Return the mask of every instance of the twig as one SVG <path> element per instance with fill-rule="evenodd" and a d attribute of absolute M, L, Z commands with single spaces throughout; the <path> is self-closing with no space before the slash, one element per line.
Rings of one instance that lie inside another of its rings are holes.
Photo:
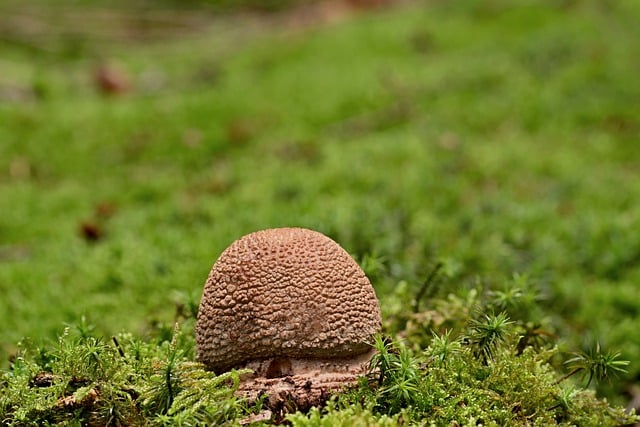
<path fill-rule="evenodd" d="M 423 283 L 420 289 L 416 295 L 414 307 L 414 313 L 417 313 L 419 311 L 420 301 L 424 296 L 426 292 L 431 286 L 434 280 L 439 272 L 443 266 L 443 262 L 438 262 L 434 267 L 431 272 L 427 278 Z"/>
<path fill-rule="evenodd" d="M 566 374 L 562 377 L 554 382 L 553 385 L 557 385 L 561 383 L 577 373 L 583 369 L 583 367 L 577 367 L 573 369 L 573 370 Z"/>
<path fill-rule="evenodd" d="M 118 341 L 116 337 L 114 336 L 112 336 L 112 340 L 114 343 L 117 349 L 120 356 L 124 358 L 125 356 L 125 354 Z"/>

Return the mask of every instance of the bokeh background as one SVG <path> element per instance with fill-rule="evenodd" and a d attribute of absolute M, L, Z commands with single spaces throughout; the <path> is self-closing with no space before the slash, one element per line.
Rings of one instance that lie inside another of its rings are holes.
<path fill-rule="evenodd" d="M 196 309 L 207 273 L 221 250 L 243 234 L 268 227 L 303 226 L 327 233 L 355 257 L 372 279 L 385 313 L 399 309 L 388 304 L 398 292 L 416 293 L 436 264 L 443 267 L 434 296 L 477 288 L 488 291 L 520 279 L 537 290 L 544 309 L 537 320 L 555 334 L 562 349 L 584 349 L 597 341 L 631 361 L 629 372 L 617 381 L 600 385 L 600 392 L 623 404 L 640 392 L 640 79 L 640 3 L 631 0 L 483 1 L 188 1 L 1 1 L 0 6 L 0 362 L 5 367 L 24 337 L 36 342 L 52 341 L 67 324 L 85 319 L 104 335 L 126 330 L 142 335 L 171 324 L 181 311 Z"/>

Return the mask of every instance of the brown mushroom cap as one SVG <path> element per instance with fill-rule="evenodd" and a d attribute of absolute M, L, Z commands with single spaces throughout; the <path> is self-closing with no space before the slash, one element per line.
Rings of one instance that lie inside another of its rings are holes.
<path fill-rule="evenodd" d="M 196 329 L 197 358 L 210 369 L 219 372 L 244 365 L 248 362 L 277 358 L 308 359 L 325 359 L 342 358 L 361 355 L 370 350 L 369 341 L 381 328 L 380 307 L 373 288 L 362 270 L 346 251 L 335 242 L 319 232 L 300 228 L 278 228 L 251 233 L 237 240 L 223 252 L 212 268 L 205 286 L 198 314 Z"/>

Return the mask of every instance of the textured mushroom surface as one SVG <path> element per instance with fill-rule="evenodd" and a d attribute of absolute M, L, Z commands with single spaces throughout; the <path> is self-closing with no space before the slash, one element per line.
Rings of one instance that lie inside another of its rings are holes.
<path fill-rule="evenodd" d="M 296 374 L 297 360 L 317 359 L 319 366 L 329 360 L 347 359 L 370 352 L 369 343 L 373 335 L 380 331 L 381 321 L 379 304 L 372 286 L 362 270 L 346 251 L 335 242 L 321 233 L 301 228 L 279 228 L 256 232 L 245 236 L 236 241 L 223 252 L 212 268 L 205 286 L 196 324 L 197 358 L 210 369 L 220 372 L 252 362 L 267 361 L 261 375 L 273 378 Z M 349 362 L 337 362 L 337 366 L 349 371 Z"/>

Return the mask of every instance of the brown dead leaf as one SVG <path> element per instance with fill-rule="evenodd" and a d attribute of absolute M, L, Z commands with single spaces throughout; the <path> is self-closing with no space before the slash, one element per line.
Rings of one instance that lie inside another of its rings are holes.
<path fill-rule="evenodd" d="M 104 237 L 104 231 L 101 225 L 95 222 L 85 221 L 80 224 L 79 230 L 82 237 L 88 242 L 96 242 Z"/>
<path fill-rule="evenodd" d="M 128 72 L 121 66 L 113 62 L 100 64 L 94 71 L 94 80 L 96 85 L 100 92 L 106 95 L 117 95 L 126 93 L 130 91 L 132 87 L 131 80 Z"/>

